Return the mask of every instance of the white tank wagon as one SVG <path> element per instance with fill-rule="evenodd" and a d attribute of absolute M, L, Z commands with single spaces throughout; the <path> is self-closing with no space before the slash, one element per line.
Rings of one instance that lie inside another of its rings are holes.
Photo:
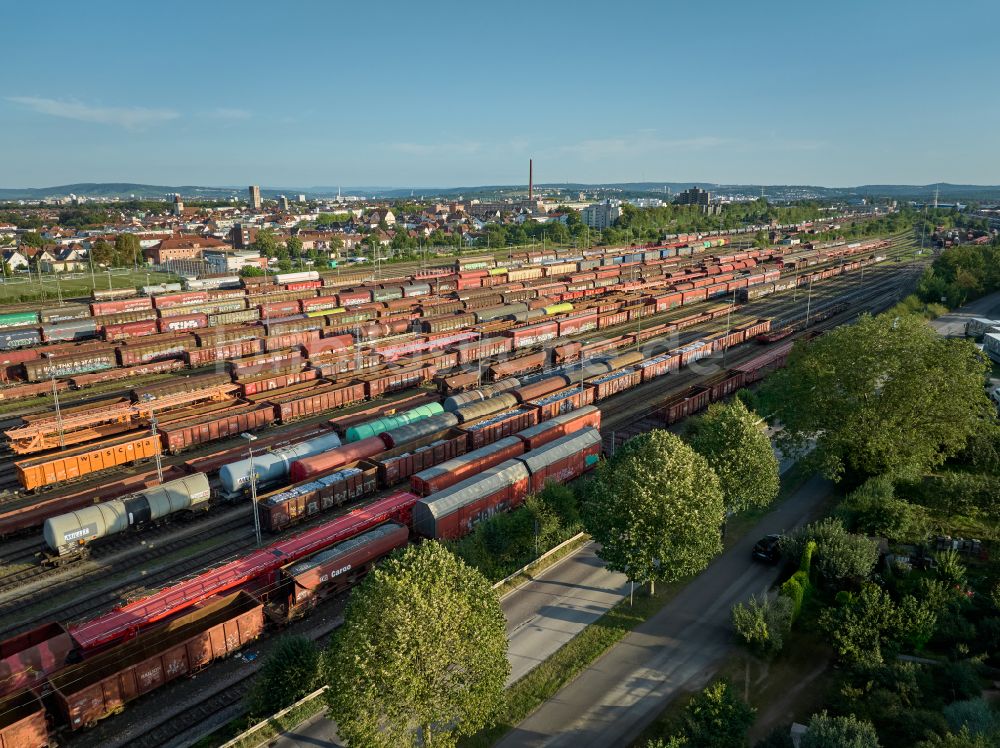
<path fill-rule="evenodd" d="M 338 448 L 342 443 L 338 435 L 333 432 L 268 452 L 253 455 L 253 467 L 257 477 L 257 488 L 284 481 L 288 476 L 292 462 Z M 219 471 L 220 493 L 224 498 L 236 498 L 250 488 L 250 457 L 221 466 Z"/>
<path fill-rule="evenodd" d="M 155 486 L 123 498 L 105 502 L 47 519 L 43 528 L 43 537 L 46 545 L 59 559 L 78 556 L 86 552 L 86 547 L 95 540 L 124 532 L 132 528 L 151 523 L 175 513 L 207 507 L 211 494 L 208 478 L 203 472 L 190 475 Z"/>

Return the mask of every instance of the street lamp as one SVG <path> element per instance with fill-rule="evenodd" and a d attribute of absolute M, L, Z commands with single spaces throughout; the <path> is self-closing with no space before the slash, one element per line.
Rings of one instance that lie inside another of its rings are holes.
<path fill-rule="evenodd" d="M 249 478 L 251 491 L 252 507 L 257 547 L 261 546 L 261 535 L 260 524 L 257 505 L 257 491 L 256 484 L 257 475 L 254 467 L 252 442 L 257 440 L 257 436 L 244 432 L 239 435 L 248 441 L 248 445 L 250 474 Z"/>

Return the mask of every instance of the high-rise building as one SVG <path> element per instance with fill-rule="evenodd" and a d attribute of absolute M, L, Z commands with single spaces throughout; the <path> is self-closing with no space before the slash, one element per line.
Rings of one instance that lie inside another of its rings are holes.
<path fill-rule="evenodd" d="M 287 196 L 283 195 L 278 195 L 279 206 L 281 210 L 287 212 L 289 209 L 289 202 Z"/>
<path fill-rule="evenodd" d="M 680 192 L 674 202 L 680 205 L 697 205 L 708 206 L 711 200 L 711 193 L 695 186 L 687 190 Z"/>
<path fill-rule="evenodd" d="M 591 228 L 601 230 L 612 226 L 622 214 L 621 201 L 618 200 L 607 199 L 601 202 L 592 204 L 585 208 L 581 212 L 581 218 L 584 223 Z"/>
<path fill-rule="evenodd" d="M 249 190 L 250 205 L 255 210 L 260 210 L 262 204 L 261 197 L 261 193 L 259 185 L 250 185 Z"/>
<path fill-rule="evenodd" d="M 175 193 L 173 197 L 173 213 L 176 217 L 182 215 L 184 208 L 184 204 L 181 198 L 181 195 Z"/>
<path fill-rule="evenodd" d="M 299 194 L 297 197 L 297 201 L 300 203 L 305 203 L 307 202 L 305 194 Z"/>

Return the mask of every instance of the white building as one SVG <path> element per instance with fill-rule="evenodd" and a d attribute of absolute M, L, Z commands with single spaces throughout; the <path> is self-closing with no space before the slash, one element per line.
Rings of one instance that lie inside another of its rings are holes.
<path fill-rule="evenodd" d="M 1000 333 L 986 333 L 983 337 L 983 350 L 992 360 L 1000 362 Z"/>
<path fill-rule="evenodd" d="M 607 199 L 599 203 L 595 203 L 588 206 L 581 212 L 581 218 L 584 224 L 591 228 L 601 230 L 612 226 L 622 214 L 621 204 L 620 200 Z"/>

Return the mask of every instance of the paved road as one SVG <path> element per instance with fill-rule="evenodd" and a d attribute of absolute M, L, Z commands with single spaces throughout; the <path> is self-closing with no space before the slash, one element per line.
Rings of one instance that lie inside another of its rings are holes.
<path fill-rule="evenodd" d="M 983 317 L 990 319 L 1000 319 L 1000 293 L 994 293 L 972 302 L 958 309 L 948 313 L 931 322 L 941 335 L 948 337 L 965 337 L 965 324 L 970 318 Z"/>
<path fill-rule="evenodd" d="M 769 588 L 777 576 L 777 569 L 750 563 L 750 550 L 759 537 L 770 532 L 790 529 L 806 521 L 818 508 L 832 486 L 816 476 L 770 514 L 653 617 L 630 634 L 499 742 L 503 748 L 574 746 L 625 746 L 659 714 L 668 701 L 679 693 L 702 687 L 733 645 L 729 622 L 730 605 Z"/>

